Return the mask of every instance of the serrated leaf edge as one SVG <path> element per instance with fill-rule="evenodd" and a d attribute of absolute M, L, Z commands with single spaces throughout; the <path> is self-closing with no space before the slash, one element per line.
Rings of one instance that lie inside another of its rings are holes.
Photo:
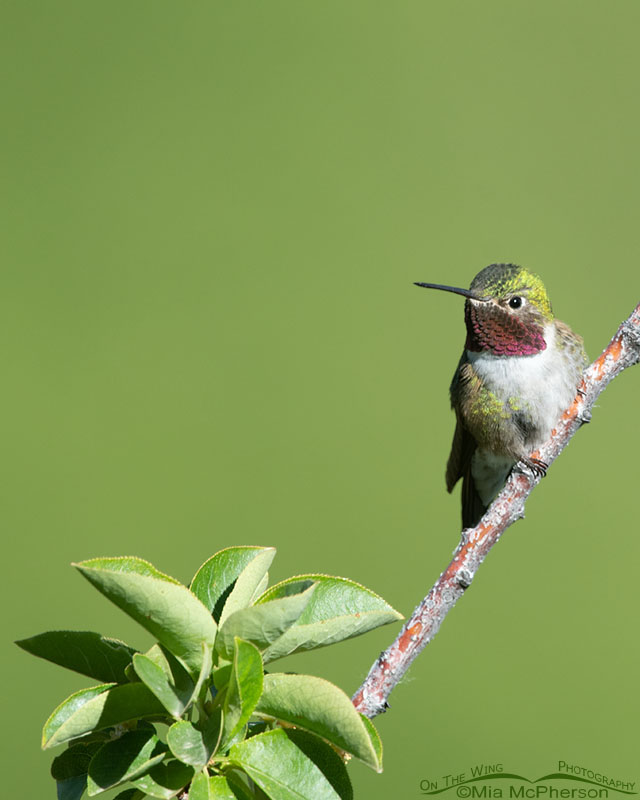
<path fill-rule="evenodd" d="M 96 571 L 117 572 L 123 571 L 113 570 L 105 566 L 91 566 L 92 562 L 109 561 L 115 562 L 129 560 L 145 564 L 153 570 L 154 574 L 151 575 L 133 572 L 128 570 L 123 572 L 127 574 L 138 574 L 144 577 L 155 578 L 159 580 L 164 580 L 171 583 L 185 587 L 181 582 L 169 575 L 157 569 L 154 564 L 145 559 L 135 556 L 102 556 L 78 562 L 71 562 L 71 565 L 82 572 L 84 569 Z"/>
<path fill-rule="evenodd" d="M 280 587 L 288 585 L 292 583 L 304 580 L 313 580 L 318 581 L 319 585 L 322 585 L 322 578 L 340 581 L 354 587 L 356 587 L 385 604 L 391 612 L 396 615 L 398 620 L 405 619 L 404 615 L 399 612 L 394 608 L 381 596 L 372 590 L 356 581 L 340 576 L 332 575 L 321 573 L 310 573 L 292 576 L 277 583 L 272 585 L 255 600 L 254 605 L 260 604 L 268 600 L 268 595 Z M 340 616 L 353 616 L 349 614 Z M 370 612 L 357 612 L 360 613 L 372 613 Z M 377 609 L 380 613 L 383 609 Z"/>
<path fill-rule="evenodd" d="M 94 690 L 101 689 L 102 691 L 98 692 L 86 701 L 88 703 L 106 691 L 118 685 L 117 683 L 113 682 L 112 683 L 100 684 L 90 687 L 86 687 L 73 693 L 59 703 L 49 716 L 44 724 L 42 733 L 41 746 L 42 749 L 47 749 L 47 742 L 50 741 L 53 735 L 45 739 L 45 730 L 58 711 L 66 704 L 75 697 L 87 692 Z"/>

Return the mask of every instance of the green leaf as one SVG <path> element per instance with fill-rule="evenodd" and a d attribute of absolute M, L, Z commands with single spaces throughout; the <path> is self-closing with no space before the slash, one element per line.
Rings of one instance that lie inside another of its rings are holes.
<path fill-rule="evenodd" d="M 202 662 L 200 673 L 196 682 L 193 695 L 193 702 L 197 701 L 201 696 L 202 689 L 205 685 L 208 687 L 211 681 L 211 676 L 213 664 L 213 648 L 203 645 Z"/>
<path fill-rule="evenodd" d="M 213 796 L 210 789 L 210 780 L 209 776 L 199 772 L 192 780 L 188 795 L 188 800 L 212 800 Z M 236 800 L 233 797 L 232 800 Z"/>
<path fill-rule="evenodd" d="M 119 793 L 113 800 L 144 800 L 144 794 L 137 789 L 133 788 L 134 789 L 127 789 Z"/>
<path fill-rule="evenodd" d="M 87 747 L 95 747 L 94 752 L 107 741 L 113 738 L 115 734 L 115 728 L 109 727 L 104 729 L 92 731 L 74 740 L 69 746 L 70 747 L 77 745 L 83 745 Z M 147 724 L 141 720 L 139 724 L 142 725 Z"/>
<path fill-rule="evenodd" d="M 102 746 L 102 742 L 91 742 L 89 743 L 75 743 L 71 745 L 62 753 L 54 759 L 51 765 L 51 775 L 57 781 L 62 781 L 84 775 L 87 776 L 89 764 L 93 756 Z"/>
<path fill-rule="evenodd" d="M 48 743 L 51 737 L 65 721 L 82 712 L 83 707 L 103 693 L 112 688 L 115 684 L 109 683 L 83 689 L 71 695 L 58 706 L 52 713 L 44 725 L 42 736 L 42 746 L 44 750 L 49 746 L 54 746 Z M 62 743 L 57 741 L 55 744 Z"/>
<path fill-rule="evenodd" d="M 251 602 L 256 589 L 260 586 L 272 562 L 276 552 L 275 548 L 262 548 L 247 565 L 238 576 L 232 589 L 224 604 L 219 621 L 219 625 L 223 624 L 230 615 L 239 610 L 246 608 Z"/>
<path fill-rule="evenodd" d="M 165 654 L 161 653 L 167 666 L 166 670 L 155 660 L 147 654 L 138 654 L 134 656 L 133 667 L 137 675 L 173 717 L 179 718 L 187 707 L 194 693 L 194 684 L 188 674 L 177 661 L 175 662 L 182 671 L 182 675 L 176 667 L 172 671 Z"/>
<path fill-rule="evenodd" d="M 226 687 L 230 679 L 232 668 L 232 663 L 225 663 L 225 665 L 214 670 L 212 677 L 216 693 L 219 692 Z"/>
<path fill-rule="evenodd" d="M 151 577 L 170 583 L 177 586 L 183 586 L 178 580 L 160 571 L 152 564 L 144 559 L 134 556 L 106 557 L 90 559 L 82 562 L 72 563 L 72 566 L 88 568 L 103 569 L 111 571 L 134 574 Z"/>
<path fill-rule="evenodd" d="M 57 800 L 80 800 L 85 793 L 87 782 L 87 774 L 75 777 L 56 782 L 57 796 Z"/>
<path fill-rule="evenodd" d="M 256 800 L 257 794 L 254 790 L 249 788 L 248 784 L 239 776 L 242 775 L 249 779 L 245 773 L 240 773 L 236 771 L 230 771 L 225 774 L 227 782 L 233 793 L 232 800 Z M 265 794 L 255 787 L 257 791 L 260 791 L 263 795 Z M 226 795 L 221 796 L 226 800 Z"/>
<path fill-rule="evenodd" d="M 276 552 L 271 548 L 267 548 L 251 546 L 236 546 L 221 550 L 205 562 L 197 571 L 191 583 L 190 589 L 208 609 L 212 613 L 215 620 L 219 620 L 223 607 L 238 577 L 253 559 L 258 555 L 267 551 L 272 552 L 271 560 Z"/>
<path fill-rule="evenodd" d="M 382 765 L 383 747 L 382 742 L 378 732 L 371 720 L 364 715 L 360 714 L 362 720 L 368 733 L 379 764 Z"/>
<path fill-rule="evenodd" d="M 248 722 L 254 710 L 262 692 L 263 682 L 263 667 L 260 651 L 251 643 L 235 638 L 232 670 L 224 703 L 224 742 L 229 743 L 234 737 Z"/>
<path fill-rule="evenodd" d="M 118 738 L 104 744 L 91 761 L 87 789 L 90 797 L 133 779 L 146 772 L 152 767 L 162 761 L 165 756 L 167 749 L 152 730 L 133 730 L 125 733 Z"/>
<path fill-rule="evenodd" d="M 264 652 L 263 657 L 266 663 L 295 652 L 308 650 L 328 645 L 362 634 L 379 626 L 400 620 L 402 616 L 379 596 L 360 584 L 346 579 L 318 574 L 309 574 L 290 578 L 273 586 L 257 599 L 255 606 L 301 592 L 312 583 L 316 582 L 316 591 L 296 623 Z"/>
<path fill-rule="evenodd" d="M 173 755 L 182 762 L 201 770 L 206 765 L 215 751 L 220 740 L 221 728 L 221 712 L 219 708 L 207 721 L 206 725 L 201 729 L 189 721 L 181 720 L 173 724 L 167 732 L 167 742 Z"/>
<path fill-rule="evenodd" d="M 203 643 L 210 649 L 215 639 L 217 627 L 209 612 L 186 587 L 155 569 L 152 565 L 141 559 L 128 557 L 95 559 L 75 564 L 79 571 L 101 592 L 151 633 L 164 645 L 195 675 L 199 675 L 203 661 Z"/>
<path fill-rule="evenodd" d="M 263 693 L 255 710 L 256 714 L 275 718 L 316 734 L 343 750 L 352 754 L 377 771 L 381 771 L 381 764 L 367 727 L 346 694 L 333 684 L 316 676 L 275 673 L 265 675 Z"/>
<path fill-rule="evenodd" d="M 244 794 L 234 792 L 225 776 L 217 776 L 209 777 L 202 773 L 200 773 L 194 777 L 189 791 L 188 800 L 236 800 L 249 797 L 254 798 L 253 794 L 249 795 L 248 791 Z"/>
<path fill-rule="evenodd" d="M 313 761 L 327 779 L 342 800 L 353 800 L 353 791 L 350 779 L 344 761 L 333 748 L 317 736 L 298 729 L 288 729 L 287 734 L 290 739 L 309 759 Z"/>
<path fill-rule="evenodd" d="M 180 792 L 190 781 L 194 774 L 194 770 L 178 761 L 174 760 L 156 765 L 146 774 L 134 780 L 134 785 L 147 795 L 162 800 L 168 800 Z"/>
<path fill-rule="evenodd" d="M 281 636 L 300 616 L 309 602 L 315 589 L 314 583 L 301 593 L 277 599 L 237 611 L 233 614 L 221 625 L 216 643 L 216 649 L 227 659 L 232 659 L 235 637 L 251 642 L 257 646 L 259 650 L 264 650 Z"/>
<path fill-rule="evenodd" d="M 155 664 L 162 669 L 169 681 L 175 685 L 184 685 L 184 688 L 188 687 L 193 690 L 194 684 L 190 674 L 168 649 L 159 644 L 155 644 L 143 654 Z"/>
<path fill-rule="evenodd" d="M 25 639 L 16 641 L 17 645 L 31 654 L 105 683 L 110 682 L 123 683 L 127 680 L 124 671 L 137 651 L 119 640 L 108 638 L 94 632 L 82 631 L 50 631 Z"/>
<path fill-rule="evenodd" d="M 251 599 L 249 605 L 253 605 L 258 598 L 265 592 L 268 586 L 269 582 L 269 574 L 267 571 L 255 589 Z"/>
<path fill-rule="evenodd" d="M 94 730 L 112 726 L 143 717 L 152 717 L 165 714 L 164 708 L 146 686 L 140 683 L 119 685 L 103 685 L 82 690 L 72 695 L 56 708 L 45 724 L 43 731 L 42 748 L 47 749 L 86 734 Z"/>
<path fill-rule="evenodd" d="M 231 762 L 246 772 L 257 785 L 273 800 L 340 800 L 340 796 L 316 764 L 300 749 L 283 729 L 275 729 L 251 738 L 233 746 L 230 752 Z"/>
<path fill-rule="evenodd" d="M 237 790 L 235 791 L 225 776 L 214 776 L 209 779 L 210 784 L 210 796 L 211 800 L 241 800 L 250 794 L 247 792 L 243 793 Z"/>
<path fill-rule="evenodd" d="M 94 753 L 103 745 L 100 741 L 72 745 L 60 755 L 53 760 L 51 767 L 51 774 L 57 784 L 57 795 L 59 800 L 79 800 L 84 793 L 87 783 L 87 776 L 89 764 Z"/>

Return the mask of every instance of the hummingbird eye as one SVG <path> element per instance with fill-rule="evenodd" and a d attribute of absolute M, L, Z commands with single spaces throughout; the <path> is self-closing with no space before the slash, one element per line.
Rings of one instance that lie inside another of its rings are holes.
<path fill-rule="evenodd" d="M 521 307 L 523 302 L 522 298 L 519 296 L 513 296 L 509 301 L 509 306 L 513 309 L 517 309 Z"/>

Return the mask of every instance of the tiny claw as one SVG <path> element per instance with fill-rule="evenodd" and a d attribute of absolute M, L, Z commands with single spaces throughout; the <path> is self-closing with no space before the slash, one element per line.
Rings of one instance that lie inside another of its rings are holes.
<path fill-rule="evenodd" d="M 548 463 L 543 461 L 540 459 L 535 458 L 531 460 L 531 467 L 536 475 L 542 477 L 546 477 L 548 467 Z"/>
<path fill-rule="evenodd" d="M 542 478 L 546 476 L 548 464 L 540 459 L 534 457 L 522 458 L 522 463 L 526 465 L 531 472 L 533 472 L 534 476 Z"/>

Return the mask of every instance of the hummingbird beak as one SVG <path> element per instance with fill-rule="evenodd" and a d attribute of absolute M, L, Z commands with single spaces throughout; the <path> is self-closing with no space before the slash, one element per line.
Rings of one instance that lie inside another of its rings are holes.
<path fill-rule="evenodd" d="M 490 299 L 488 298 L 479 297 L 469 290 L 461 288 L 444 285 L 430 283 L 414 282 L 414 285 L 426 288 L 441 290 L 455 293 L 480 302 L 486 302 Z"/>

